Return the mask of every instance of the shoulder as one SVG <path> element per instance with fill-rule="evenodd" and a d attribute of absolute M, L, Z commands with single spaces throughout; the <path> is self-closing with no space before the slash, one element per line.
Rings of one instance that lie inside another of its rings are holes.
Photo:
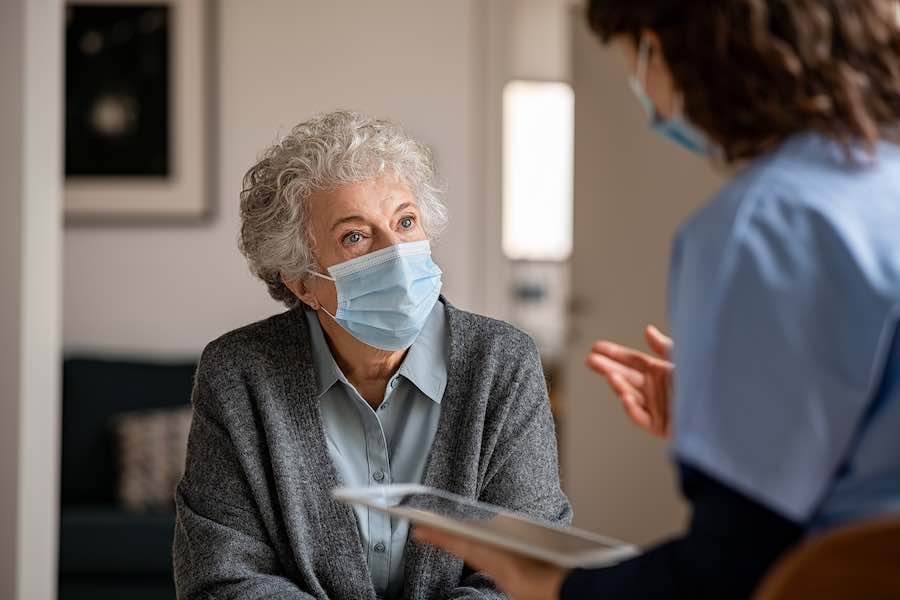
<path fill-rule="evenodd" d="M 676 244 L 702 247 L 706 253 L 716 250 L 720 251 L 747 230 L 747 226 L 762 215 L 769 215 L 785 203 L 799 206 L 807 194 L 798 183 L 790 165 L 795 160 L 791 153 L 777 151 L 756 160 L 737 171 L 707 203 L 697 210 L 681 225 L 676 236 Z"/>
<path fill-rule="evenodd" d="M 840 147 L 816 134 L 802 134 L 786 142 L 781 148 L 755 161 L 732 179 L 709 203 L 691 216 L 680 229 L 676 237 L 674 253 L 679 259 L 704 263 L 711 274 L 736 254 L 751 258 L 767 257 L 775 259 L 770 266 L 787 268 L 801 262 L 805 273 L 814 273 L 817 268 L 831 268 L 835 259 L 849 266 L 865 267 L 864 255 L 896 256 L 898 247 L 892 236 L 885 233 L 900 227 L 900 155 L 893 146 L 885 146 L 875 160 L 865 163 L 848 161 Z"/>
<path fill-rule="evenodd" d="M 736 220 L 740 224 L 751 217 L 782 220 L 790 214 L 806 215 L 810 218 L 827 221 L 836 226 L 846 219 L 866 221 L 866 215 L 876 215 L 893 220 L 900 218 L 900 146 L 888 143 L 880 144 L 873 158 L 851 149 L 850 158 L 839 144 L 815 133 L 803 133 L 792 137 L 775 150 L 757 159 L 736 174 L 710 201 L 687 220 L 682 228 L 685 234 L 696 233 L 717 221 Z"/>
<path fill-rule="evenodd" d="M 697 333 L 695 324 L 730 315 L 736 326 L 747 326 L 750 314 L 760 314 L 760 324 L 754 335 L 773 330 L 771 324 L 781 318 L 785 332 L 811 320 L 834 323 L 834 315 L 869 315 L 867 321 L 878 325 L 900 295 L 900 240 L 892 232 L 900 230 L 900 177 L 887 177 L 889 171 L 900 169 L 900 153 L 885 152 L 877 164 L 853 165 L 839 159 L 839 149 L 823 143 L 819 137 L 800 136 L 776 153 L 760 159 L 736 176 L 710 203 L 692 216 L 679 231 L 672 253 L 670 281 L 670 315 L 678 338 L 712 335 Z"/>
<path fill-rule="evenodd" d="M 481 315 L 456 309 L 448 304 L 447 311 L 451 376 L 456 375 L 469 382 L 490 382 L 490 388 L 499 392 L 504 404 L 512 399 L 508 393 L 512 388 L 537 382 L 543 387 L 544 377 L 540 356 L 537 346 L 530 335 L 508 323 Z"/>
<path fill-rule="evenodd" d="M 203 377 L 211 384 L 225 386 L 237 384 L 253 376 L 257 377 L 290 360 L 292 356 L 296 358 L 308 344 L 302 344 L 307 335 L 306 326 L 301 310 L 293 309 L 235 329 L 220 336 L 207 344 L 202 353 L 198 368 L 198 377 Z"/>
<path fill-rule="evenodd" d="M 451 343 L 472 350 L 476 350 L 480 352 L 490 352 L 499 357 L 511 354 L 520 355 L 524 353 L 537 355 L 537 348 L 533 339 L 529 334 L 506 322 L 479 314 L 458 309 L 447 303 L 447 313 L 448 333 Z"/>

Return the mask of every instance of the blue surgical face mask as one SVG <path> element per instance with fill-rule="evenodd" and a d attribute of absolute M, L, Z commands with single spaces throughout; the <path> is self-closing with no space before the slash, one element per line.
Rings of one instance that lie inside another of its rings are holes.
<path fill-rule="evenodd" d="M 650 119 L 650 126 L 652 131 L 673 141 L 685 148 L 700 155 L 707 156 L 713 154 L 713 146 L 706 135 L 689 121 L 681 112 L 682 99 L 680 95 L 677 103 L 678 107 L 674 116 L 668 119 L 661 116 L 646 92 L 645 87 L 646 74 L 650 47 L 645 37 L 641 42 L 639 48 L 636 72 L 629 79 L 630 86 Z"/>
<path fill-rule="evenodd" d="M 312 272 L 315 276 L 333 281 L 337 291 L 337 309 L 333 315 L 323 308 L 325 312 L 354 337 L 366 344 L 383 350 L 396 351 L 410 347 L 421 331 L 440 294 L 442 270 L 432 261 L 429 241 L 424 240 L 395 245 L 327 268 L 330 276 Z"/>

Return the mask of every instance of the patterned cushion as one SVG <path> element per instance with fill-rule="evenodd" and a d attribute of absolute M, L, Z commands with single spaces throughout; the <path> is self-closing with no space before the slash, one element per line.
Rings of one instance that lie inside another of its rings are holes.
<path fill-rule="evenodd" d="M 192 412 L 190 406 L 176 408 L 129 412 L 115 416 L 112 422 L 119 464 L 118 499 L 124 508 L 135 511 L 168 510 L 174 506 L 174 490 L 183 473 L 185 463 L 186 447 Z"/>

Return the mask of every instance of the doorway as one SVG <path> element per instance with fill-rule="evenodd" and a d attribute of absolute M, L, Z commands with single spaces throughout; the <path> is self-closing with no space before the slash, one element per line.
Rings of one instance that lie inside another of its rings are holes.
<path fill-rule="evenodd" d="M 665 444 L 632 426 L 604 381 L 583 365 L 593 340 L 604 338 L 644 349 L 643 328 L 653 322 L 665 330 L 665 306 L 669 244 L 679 224 L 714 191 L 721 180 L 709 163 L 648 132 L 645 115 L 628 88 L 623 59 L 611 48 L 604 48 L 589 30 L 581 11 L 571 11 L 573 76 L 575 99 L 574 231 L 571 270 L 570 334 L 565 352 L 562 453 L 564 485 L 575 508 L 575 525 L 642 544 L 679 530 L 686 514 Z"/>

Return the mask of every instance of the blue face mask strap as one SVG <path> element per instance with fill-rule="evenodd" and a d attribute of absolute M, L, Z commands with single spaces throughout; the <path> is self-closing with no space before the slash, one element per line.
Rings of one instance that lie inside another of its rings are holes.
<path fill-rule="evenodd" d="M 639 46 L 637 58 L 637 62 L 634 77 L 644 91 L 646 91 L 646 77 L 649 60 L 650 44 L 648 39 L 646 36 L 642 36 Z"/>
<path fill-rule="evenodd" d="M 307 269 L 307 272 L 312 275 L 329 281 L 336 282 L 335 278 L 323 274 L 316 271 L 312 269 Z M 336 317 L 326 309 L 322 303 L 317 299 L 318 307 L 330 317 L 337 322 Z"/>
<path fill-rule="evenodd" d="M 337 320 L 335 316 L 327 310 L 321 302 L 319 302 L 319 308 L 327 315 L 333 320 L 337 323 Z"/>
<path fill-rule="evenodd" d="M 307 269 L 307 272 L 317 277 L 334 282 L 336 281 L 335 278 L 323 274 L 318 272 L 311 269 Z"/>
<path fill-rule="evenodd" d="M 636 68 L 633 76 L 634 80 L 639 86 L 643 94 L 647 95 L 647 83 L 646 79 L 649 66 L 649 61 L 651 45 L 648 37 L 643 36 L 639 44 Z M 675 105 L 672 111 L 673 115 L 670 119 L 682 113 L 684 99 L 682 92 L 677 92 L 674 99 Z M 656 119 L 661 119 L 658 110 L 654 108 L 656 115 Z"/>

